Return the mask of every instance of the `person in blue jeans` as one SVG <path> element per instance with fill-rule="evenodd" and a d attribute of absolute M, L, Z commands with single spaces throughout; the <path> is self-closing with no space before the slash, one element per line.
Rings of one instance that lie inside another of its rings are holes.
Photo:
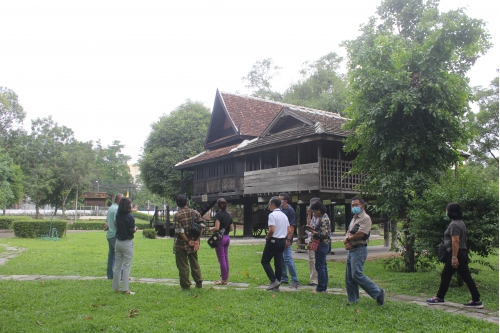
<path fill-rule="evenodd" d="M 108 249 L 107 272 L 107 279 L 113 279 L 113 269 L 115 261 L 115 257 L 116 229 L 115 222 L 120 200 L 124 196 L 119 192 L 115 197 L 113 203 L 108 210 L 105 224 L 104 229 L 106 232 L 106 236 L 108 243 Z"/>
<path fill-rule="evenodd" d="M 326 208 L 323 203 L 319 201 L 316 201 L 311 204 L 310 209 L 313 213 L 313 215 L 316 219 L 316 224 L 314 228 L 310 227 L 308 229 L 311 233 L 312 240 L 319 240 L 319 244 L 318 249 L 315 253 L 315 266 L 318 277 L 318 283 L 315 290 L 312 292 L 317 293 L 325 293 L 328 286 L 328 271 L 326 263 L 326 256 L 329 250 L 329 246 L 331 241 L 330 226 L 330 220 L 326 212 Z"/>
<path fill-rule="evenodd" d="M 284 265 L 282 270 L 281 281 L 282 284 L 288 284 L 289 282 L 287 271 L 289 272 L 292 280 L 292 285 L 291 283 L 290 288 L 298 288 L 299 284 L 299 281 L 297 276 L 296 269 L 292 255 L 292 251 L 293 237 L 296 225 L 296 214 L 294 209 L 289 205 L 290 199 L 289 194 L 285 193 L 281 193 L 279 196 L 281 203 L 280 209 L 287 217 L 290 224 L 285 242 L 285 249 L 283 253 L 283 261 Z"/>
<path fill-rule="evenodd" d="M 344 239 L 345 249 L 348 250 L 346 266 L 346 272 L 345 277 L 348 300 L 351 304 L 359 301 L 359 286 L 371 297 L 376 300 L 378 305 L 383 305 L 385 300 L 385 291 L 379 287 L 367 277 L 363 274 L 364 268 L 364 264 L 367 257 L 367 245 L 372 223 L 370 216 L 365 211 L 366 203 L 362 198 L 358 197 L 351 198 L 351 210 L 354 215 L 349 226 L 348 231 Z"/>

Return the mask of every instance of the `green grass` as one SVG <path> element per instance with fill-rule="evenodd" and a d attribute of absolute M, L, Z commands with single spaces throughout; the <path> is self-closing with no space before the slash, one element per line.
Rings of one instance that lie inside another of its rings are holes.
<path fill-rule="evenodd" d="M 498 325 L 492 324 L 415 305 L 389 301 L 385 307 L 376 307 L 373 300 L 364 297 L 357 306 L 347 306 L 344 295 L 313 295 L 309 292 L 272 294 L 252 287 L 269 283 L 260 263 L 263 245 L 230 245 L 230 281 L 250 283 L 251 288 L 242 291 L 206 289 L 181 292 L 179 287 L 170 287 L 159 284 L 131 283 L 137 295 L 129 296 L 114 294 L 108 280 L 86 281 L 40 281 L 34 282 L 0 281 L 0 332 L 97 332 L 146 332 L 185 331 L 208 332 L 231 331 L 239 332 L 256 331 L 324 332 L 328 331 L 389 332 L 406 331 L 417 332 L 455 330 L 463 332 L 498 332 Z M 107 244 L 104 232 L 71 233 L 57 242 L 14 238 L 0 240 L 0 244 L 27 248 L 25 253 L 0 266 L 0 275 L 60 275 L 105 276 L 107 253 Z M 144 239 L 139 232 L 135 240 L 135 252 L 131 275 L 136 278 L 178 278 L 173 252 L 173 239 Z M 380 259 L 366 262 L 365 273 L 390 294 L 402 294 L 428 297 L 434 295 L 439 285 L 440 266 L 433 271 L 409 274 L 389 271 L 383 268 L 383 261 Z M 498 310 L 498 258 L 493 256 L 487 259 L 497 268 L 495 272 L 484 268 L 480 275 L 474 277 L 487 309 Z M 199 259 L 204 279 L 211 281 L 219 279 L 219 267 L 214 250 L 209 248 L 204 239 Z M 345 288 L 344 278 L 345 264 L 340 262 L 328 262 L 330 288 Z M 467 288 L 451 287 L 447 295 L 446 300 L 459 303 L 470 300 Z M 296 260 L 299 279 L 303 284 L 309 281 L 307 260 Z M 132 318 L 126 318 L 131 309 L 137 309 L 138 315 Z"/>

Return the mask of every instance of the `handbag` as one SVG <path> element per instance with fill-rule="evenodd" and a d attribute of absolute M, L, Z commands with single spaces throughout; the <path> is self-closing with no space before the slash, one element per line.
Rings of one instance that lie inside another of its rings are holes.
<path fill-rule="evenodd" d="M 225 230 L 224 228 L 214 232 L 207 240 L 208 244 L 211 248 L 215 248 L 219 245 L 222 240 Z"/>
<path fill-rule="evenodd" d="M 448 254 L 450 250 L 444 243 L 441 243 L 438 248 L 438 260 L 441 262 L 445 263 L 447 262 Z"/>
<path fill-rule="evenodd" d="M 192 211 L 192 222 L 190 226 L 190 235 L 193 239 L 197 239 L 201 234 L 201 229 L 200 225 L 196 222 L 195 221 L 195 215 L 194 210 L 190 210 Z"/>
<path fill-rule="evenodd" d="M 313 239 L 309 242 L 308 246 L 308 250 L 315 251 L 313 252 L 317 252 L 319 247 L 320 241 L 319 239 Z"/>

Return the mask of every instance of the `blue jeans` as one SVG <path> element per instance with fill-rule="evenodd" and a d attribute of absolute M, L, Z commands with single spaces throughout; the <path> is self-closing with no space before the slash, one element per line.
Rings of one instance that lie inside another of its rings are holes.
<path fill-rule="evenodd" d="M 328 272 L 326 264 L 326 256 L 328 252 L 329 248 L 329 243 L 320 242 L 317 253 L 315 251 L 315 267 L 317 272 L 318 278 L 318 284 L 315 291 L 322 292 L 327 291 L 328 281 Z"/>
<path fill-rule="evenodd" d="M 292 282 L 297 283 L 298 283 L 298 279 L 295 266 L 294 261 L 292 257 L 292 245 L 290 245 L 287 249 L 285 244 L 285 249 L 283 253 L 283 258 L 284 264 L 282 270 L 281 281 L 284 282 L 288 282 L 287 270 L 287 268 L 289 272 L 292 279 Z"/>
<path fill-rule="evenodd" d="M 347 255 L 346 270 L 346 274 L 345 276 L 347 293 L 349 302 L 358 302 L 359 298 L 359 287 L 361 287 L 368 295 L 375 300 L 380 293 L 380 288 L 367 277 L 363 274 L 364 268 L 364 264 L 366 260 L 368 251 L 367 247 L 359 247 L 354 249 L 349 250 Z"/>
<path fill-rule="evenodd" d="M 112 280 L 113 276 L 113 269 L 115 261 L 115 248 L 116 238 L 117 237 L 107 238 L 109 250 L 108 251 L 107 271 L 107 278 Z"/>

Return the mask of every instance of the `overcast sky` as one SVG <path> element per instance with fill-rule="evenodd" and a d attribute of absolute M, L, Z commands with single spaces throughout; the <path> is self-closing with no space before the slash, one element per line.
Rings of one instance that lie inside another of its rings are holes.
<path fill-rule="evenodd" d="M 304 61 L 315 60 L 332 51 L 345 56 L 345 50 L 338 45 L 344 40 L 352 39 L 359 35 L 358 27 L 373 15 L 380 1 L 356 0 L 345 1 L 309 0 L 305 1 L 243 0 L 121 1 L 93 0 L 0 0 L 0 85 L 15 90 L 27 115 L 24 126 L 29 128 L 32 118 L 52 116 L 55 121 L 72 129 L 79 141 L 100 140 L 105 146 L 118 139 L 126 146 L 124 151 L 135 162 L 141 153 L 141 148 L 150 131 L 150 125 L 162 115 L 167 114 L 188 99 L 200 101 L 212 109 L 216 90 L 249 94 L 241 80 L 257 60 L 272 58 L 276 64 L 283 68 L 273 87 L 280 92 L 300 78 L 298 73 Z M 469 16 L 486 20 L 494 45 L 499 40 L 498 30 L 499 0 L 441 0 L 440 11 L 466 7 Z M 480 59 L 469 74 L 472 85 L 488 86 L 498 70 L 499 47 L 495 45 L 488 54 Z"/>

